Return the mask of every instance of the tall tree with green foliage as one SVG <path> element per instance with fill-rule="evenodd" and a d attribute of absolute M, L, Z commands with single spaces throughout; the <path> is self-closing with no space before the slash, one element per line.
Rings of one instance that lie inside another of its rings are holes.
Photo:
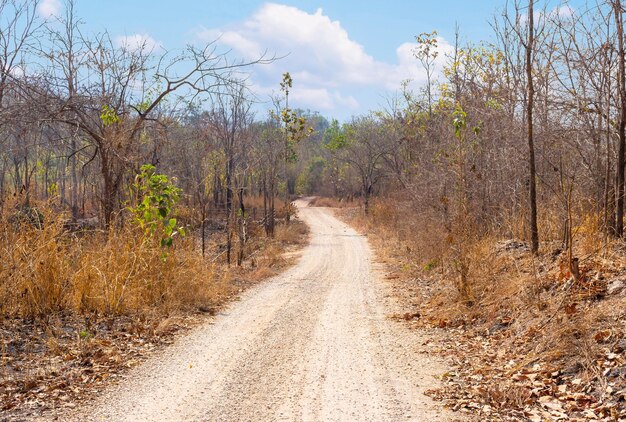
<path fill-rule="evenodd" d="M 311 127 L 307 127 L 307 123 L 305 118 L 289 107 L 289 94 L 293 84 L 293 80 L 289 72 L 285 72 L 280 83 L 280 87 L 284 100 L 284 106 L 279 98 L 275 102 L 278 109 L 278 114 L 274 114 L 274 118 L 281 122 L 284 139 L 284 166 L 283 170 L 284 176 L 284 193 L 286 220 L 289 223 L 291 211 L 291 205 L 289 196 L 295 193 L 295 181 L 290 181 L 288 175 L 288 167 L 297 161 L 296 145 L 314 131 Z"/>

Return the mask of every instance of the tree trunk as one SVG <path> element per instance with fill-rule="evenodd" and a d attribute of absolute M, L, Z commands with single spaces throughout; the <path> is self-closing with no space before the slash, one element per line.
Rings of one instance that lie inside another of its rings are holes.
<path fill-rule="evenodd" d="M 611 134 L 612 136 L 610 113 L 607 112 L 605 121 L 606 125 L 605 137 L 606 149 L 606 159 L 604 173 L 604 230 L 606 241 L 608 239 L 611 228 L 613 225 L 610 217 L 614 208 L 614 196 L 610 194 L 611 192 L 611 177 L 612 169 L 611 158 L 612 154 L 611 145 Z M 610 78 L 607 78 L 607 98 L 606 100 L 607 110 L 609 110 L 611 101 L 610 88 Z"/>
<path fill-rule="evenodd" d="M 241 217 L 240 216 L 239 235 L 239 248 L 237 262 L 238 266 L 242 265 L 244 257 L 244 250 L 246 241 L 247 233 L 246 220 L 244 198 L 244 189 L 240 187 L 239 192 L 239 201 Z"/>
<path fill-rule="evenodd" d="M 205 256 L 206 248 L 206 226 L 207 208 L 207 204 L 202 204 L 202 209 L 201 216 L 202 220 L 201 225 L 201 233 L 202 241 L 201 239 L 202 254 L 203 258 Z"/>
<path fill-rule="evenodd" d="M 78 217 L 79 204 L 78 203 L 78 191 L 79 189 L 77 171 L 77 149 L 76 140 L 73 135 L 71 142 L 71 151 L 72 155 L 71 164 L 71 177 L 72 181 L 71 196 L 70 200 L 71 204 L 72 220 L 76 221 Z"/>
<path fill-rule="evenodd" d="M 262 184 L 263 206 L 263 224 L 266 236 L 269 236 L 269 231 L 268 208 L 268 200 L 267 179 L 267 175 L 263 174 Z"/>
<path fill-rule="evenodd" d="M 103 185 L 104 190 L 102 199 L 102 203 L 104 222 L 106 229 L 110 228 L 113 218 L 115 203 L 116 189 L 113 177 L 114 177 L 112 167 L 108 154 L 103 149 L 101 152 L 101 171 L 104 187 Z"/>
<path fill-rule="evenodd" d="M 269 203 L 270 203 L 268 227 L 269 234 L 273 239 L 275 232 L 275 177 L 271 177 L 270 182 Z"/>
<path fill-rule="evenodd" d="M 532 71 L 532 66 L 534 43 L 534 0 L 529 0 L 528 13 L 528 42 L 526 48 L 526 66 L 527 88 L 527 131 L 529 154 L 529 194 L 530 216 L 531 244 L 531 252 L 537 255 L 539 243 L 538 236 L 537 213 L 536 188 L 536 170 L 533 131 L 534 85 Z"/>
<path fill-rule="evenodd" d="M 5 179 L 7 163 L 6 163 L 5 159 L 2 159 L 2 169 L 0 172 L 0 214 L 2 213 L 4 209 L 5 197 Z"/>
<path fill-rule="evenodd" d="M 365 215 L 369 215 L 369 207 L 370 197 L 373 189 L 372 188 L 371 184 L 367 183 L 364 186 L 364 211 Z"/>
<path fill-rule="evenodd" d="M 232 214 L 233 208 L 233 185 L 232 187 L 233 179 L 233 169 L 234 161 L 231 155 L 228 159 L 226 173 L 226 205 L 227 227 L 227 262 L 230 267 L 231 262 L 232 240 L 232 232 L 233 218 Z"/>
<path fill-rule="evenodd" d="M 25 201 L 25 206 L 29 207 L 30 205 L 30 188 L 31 190 L 30 182 L 28 158 L 28 152 L 25 152 L 24 157 L 24 176 L 23 181 L 24 179 Z"/>
<path fill-rule="evenodd" d="M 618 127 L 618 134 L 619 138 L 617 162 L 616 210 L 615 227 L 615 235 L 619 237 L 623 237 L 624 231 L 624 190 L 626 142 L 626 79 L 624 49 L 624 39 L 623 16 L 621 0 L 617 0 L 613 3 L 618 39 L 618 90 L 620 105 L 620 115 Z"/>
<path fill-rule="evenodd" d="M 215 208 L 218 208 L 220 203 L 220 198 L 221 184 L 219 174 L 219 170 L 217 165 L 215 165 L 214 170 L 213 192 L 213 204 Z"/>

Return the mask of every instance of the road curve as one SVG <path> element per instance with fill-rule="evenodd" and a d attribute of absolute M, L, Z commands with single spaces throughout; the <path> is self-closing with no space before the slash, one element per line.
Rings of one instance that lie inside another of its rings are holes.
<path fill-rule="evenodd" d="M 299 202 L 299 217 L 311 226 L 311 239 L 298 264 L 286 272 L 250 290 L 209 324 L 199 327 L 131 372 L 128 377 L 108 390 L 86 408 L 74 414 L 71 419 L 85 421 L 408 421 L 447 420 L 446 416 L 422 393 L 436 382 L 432 375 L 441 370 L 431 358 L 417 352 L 421 340 L 418 334 L 387 318 L 391 299 L 373 264 L 367 240 L 345 224 L 337 220 L 328 209 L 306 207 L 304 202 Z"/>

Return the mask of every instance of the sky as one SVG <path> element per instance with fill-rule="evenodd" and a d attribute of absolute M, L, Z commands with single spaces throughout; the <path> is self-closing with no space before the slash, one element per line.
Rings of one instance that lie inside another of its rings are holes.
<path fill-rule="evenodd" d="M 313 0 L 265 2 L 256 0 L 110 0 L 106 1 L 76 0 L 77 11 L 87 31 L 100 32 L 106 30 L 117 43 L 131 46 L 145 43 L 156 52 L 181 49 L 188 44 L 200 45 L 217 39 L 220 46 L 234 58 L 253 60 L 265 52 L 282 58 L 270 64 L 256 66 L 250 70 L 249 80 L 253 90 L 262 99 L 279 90 L 282 73 L 289 71 L 293 79 L 290 104 L 294 107 L 319 111 L 322 115 L 343 120 L 352 115 L 364 114 L 385 105 L 388 98 L 398 91 L 403 80 L 411 79 L 415 88 L 422 86 L 427 75 L 412 53 L 416 34 L 438 30 L 439 55 L 436 65 L 440 73 L 445 60 L 445 54 L 451 52 L 456 27 L 458 23 L 462 40 L 476 42 L 491 39 L 490 19 L 503 7 L 505 0 L 390 0 L 384 1 L 362 0 Z M 61 12 L 63 0 L 41 0 L 39 12 L 42 17 L 50 17 Z"/>

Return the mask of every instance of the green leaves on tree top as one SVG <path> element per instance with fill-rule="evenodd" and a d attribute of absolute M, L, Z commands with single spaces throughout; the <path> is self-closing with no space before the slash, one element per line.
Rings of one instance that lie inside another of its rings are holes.
<path fill-rule="evenodd" d="M 299 141 L 315 132 L 312 127 L 307 127 L 307 121 L 303 116 L 299 116 L 297 112 L 289 108 L 289 90 L 293 84 L 293 80 L 287 71 L 283 76 L 280 86 L 285 96 L 285 107 L 281 108 L 279 113 L 270 112 L 271 117 L 282 124 L 282 128 L 285 136 L 285 161 L 290 162 L 295 162 L 297 158 L 295 146 Z"/>
<path fill-rule="evenodd" d="M 120 119 L 115 110 L 115 109 L 108 105 L 103 105 L 101 111 L 100 118 L 104 126 L 108 126 L 117 123 L 119 123 Z"/>
<path fill-rule="evenodd" d="M 347 138 L 345 129 L 340 126 L 339 122 L 335 119 L 333 119 L 330 126 L 324 133 L 323 139 L 325 148 L 331 151 L 336 151 L 343 148 L 347 145 Z"/>
<path fill-rule="evenodd" d="M 437 35 L 438 35 L 437 31 L 433 31 L 429 33 L 425 32 L 420 34 L 415 37 L 417 44 L 413 51 L 415 57 L 420 60 L 433 60 L 437 58 L 438 54 L 437 48 L 438 46 Z"/>

